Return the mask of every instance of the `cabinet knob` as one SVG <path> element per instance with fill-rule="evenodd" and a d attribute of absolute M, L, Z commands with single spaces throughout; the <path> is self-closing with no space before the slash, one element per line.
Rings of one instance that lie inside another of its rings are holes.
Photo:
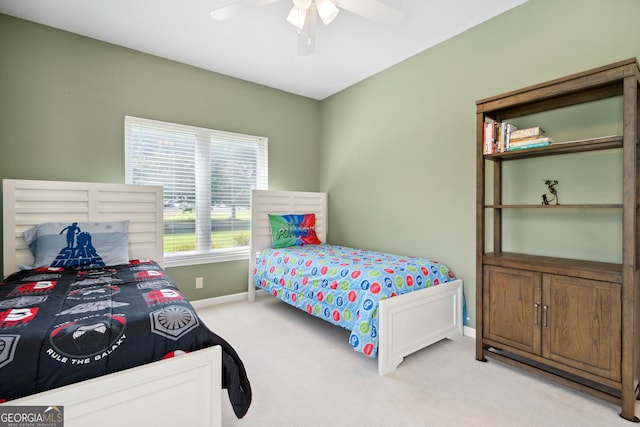
<path fill-rule="evenodd" d="M 540 304 L 538 303 L 534 303 L 534 325 L 538 325 L 539 323 L 539 310 Z"/>
<path fill-rule="evenodd" d="M 548 326 L 548 310 L 549 306 L 547 305 L 543 305 L 543 327 L 547 328 Z"/>

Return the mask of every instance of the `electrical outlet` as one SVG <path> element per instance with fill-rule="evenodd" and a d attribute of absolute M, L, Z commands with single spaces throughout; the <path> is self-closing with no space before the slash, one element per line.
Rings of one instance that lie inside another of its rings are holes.
<path fill-rule="evenodd" d="M 196 277 L 195 280 L 195 285 L 196 289 L 202 289 L 203 287 L 203 277 Z"/>

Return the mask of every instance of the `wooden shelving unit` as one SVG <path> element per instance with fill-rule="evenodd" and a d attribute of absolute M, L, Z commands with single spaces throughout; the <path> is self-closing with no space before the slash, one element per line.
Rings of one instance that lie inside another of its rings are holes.
<path fill-rule="evenodd" d="M 640 251 L 638 170 L 640 166 L 638 145 L 640 92 L 640 70 L 636 59 L 632 58 L 602 67 L 477 101 L 476 274 L 477 279 L 476 304 L 476 359 L 486 362 L 486 357 L 497 359 L 619 404 L 622 418 L 636 422 L 635 406 L 640 378 Z M 590 151 L 622 149 L 623 199 L 621 204 L 585 204 L 547 205 L 510 204 L 502 202 L 502 164 L 507 161 L 545 156 L 568 155 Z M 613 209 L 622 211 L 622 263 L 611 263 L 506 252 L 502 251 L 503 227 L 503 211 L 508 209 L 579 210 Z M 601 137 L 551 144 L 546 147 L 490 154 L 483 154 L 484 121 L 507 121 L 514 118 L 603 99 L 611 97 L 623 97 L 623 135 Z M 492 224 L 492 252 L 486 251 L 485 232 L 487 221 Z M 486 201 L 487 168 L 492 168 L 492 201 Z"/>

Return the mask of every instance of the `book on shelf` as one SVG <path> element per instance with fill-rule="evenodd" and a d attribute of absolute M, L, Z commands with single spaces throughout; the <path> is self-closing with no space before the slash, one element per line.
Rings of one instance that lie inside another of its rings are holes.
<path fill-rule="evenodd" d="M 491 154 L 495 152 L 495 137 L 494 132 L 495 128 L 493 122 L 484 122 L 483 143 L 483 154 Z"/>
<path fill-rule="evenodd" d="M 536 142 L 535 142 L 524 144 L 514 146 L 510 146 L 509 151 L 514 151 L 542 147 L 549 146 L 550 142 L 544 138 L 541 138 L 541 139 Z"/>
<path fill-rule="evenodd" d="M 519 140 L 529 138 L 538 138 L 544 136 L 544 130 L 537 126 L 535 127 L 526 128 L 522 129 L 518 129 L 512 132 L 511 137 L 512 140 Z"/>
<path fill-rule="evenodd" d="M 524 139 L 526 140 L 511 141 L 509 147 L 511 149 L 515 149 L 520 147 L 527 146 L 535 145 L 541 143 L 546 143 L 546 145 L 553 143 L 555 141 L 549 137 L 537 137 L 539 138 Z"/>
<path fill-rule="evenodd" d="M 483 154 L 492 154 L 498 152 L 508 151 L 509 147 L 509 142 L 511 138 L 511 133 L 517 128 L 509 123 L 501 122 L 484 122 L 483 145 Z"/>
<path fill-rule="evenodd" d="M 556 142 L 553 139 L 545 135 L 543 130 L 540 126 L 518 129 L 510 123 L 494 121 L 484 121 L 483 138 L 483 154 L 492 154 L 547 146 Z"/>
<path fill-rule="evenodd" d="M 500 133 L 500 142 L 498 147 L 500 152 L 508 151 L 509 149 L 510 143 L 512 139 L 512 133 L 517 129 L 514 125 L 504 122 L 500 123 L 501 132 Z"/>
<path fill-rule="evenodd" d="M 546 137 L 545 135 L 539 135 L 537 136 L 528 137 L 522 138 L 512 138 L 510 139 L 510 143 L 514 144 L 521 143 L 526 143 L 529 141 L 533 141 Z"/>

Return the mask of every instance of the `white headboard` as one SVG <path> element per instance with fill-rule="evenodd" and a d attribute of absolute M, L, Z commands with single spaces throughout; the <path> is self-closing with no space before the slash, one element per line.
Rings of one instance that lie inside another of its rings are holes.
<path fill-rule="evenodd" d="M 271 246 L 271 229 L 268 214 L 278 214 L 276 215 L 314 213 L 316 217 L 316 234 L 321 241 L 325 243 L 328 228 L 327 217 L 327 194 L 316 192 L 277 191 L 253 190 L 251 200 L 251 225 L 250 248 L 249 277 L 248 285 L 249 299 L 253 301 L 255 288 L 253 284 L 252 275 L 255 265 L 256 255 L 266 248 Z"/>
<path fill-rule="evenodd" d="M 152 259 L 162 265 L 163 261 L 163 189 L 159 186 L 143 186 L 120 184 L 3 179 L 3 267 L 4 277 L 18 270 L 20 265 L 29 265 L 33 263 L 33 257 L 23 238 L 23 231 L 42 222 L 87 221 L 112 221 L 129 220 L 129 258 L 134 259 Z"/>

